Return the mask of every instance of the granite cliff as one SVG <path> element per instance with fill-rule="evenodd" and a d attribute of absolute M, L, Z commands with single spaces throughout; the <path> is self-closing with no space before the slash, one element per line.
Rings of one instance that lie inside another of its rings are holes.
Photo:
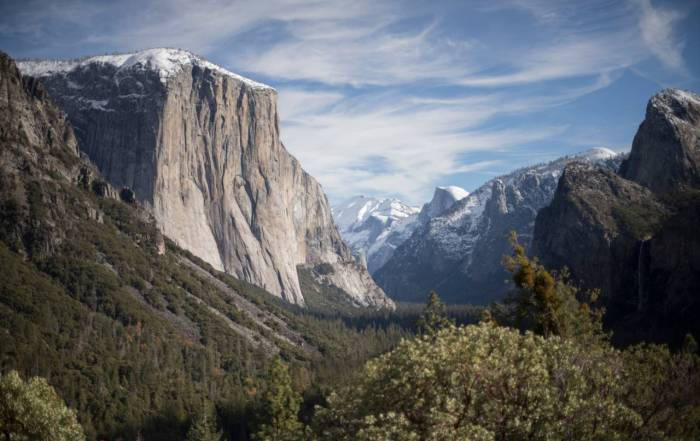
<path fill-rule="evenodd" d="M 24 75 L 39 79 L 73 124 L 79 146 L 114 186 L 130 188 L 141 203 L 153 212 L 161 230 L 178 244 L 212 265 L 294 303 L 304 305 L 297 270 L 309 270 L 319 283 L 330 284 L 346 292 L 357 305 L 384 307 L 394 305 L 374 283 L 366 270 L 356 262 L 334 226 L 327 200 L 320 186 L 285 149 L 280 140 L 276 91 L 268 86 L 243 78 L 186 51 L 170 49 L 154 49 L 131 54 L 103 56 L 67 61 L 25 61 L 18 64 Z"/>
<path fill-rule="evenodd" d="M 548 266 L 555 269 L 568 267 L 574 280 L 587 288 L 601 288 L 602 300 L 608 310 L 606 317 L 619 342 L 626 343 L 642 339 L 668 341 L 679 344 L 686 332 L 700 333 L 697 317 L 700 311 L 700 237 L 697 226 L 700 219 L 700 187 L 698 179 L 700 167 L 700 99 L 698 95 L 668 88 L 651 98 L 643 121 L 634 139 L 629 158 L 623 162 L 617 174 L 579 165 L 571 165 L 566 168 L 551 204 L 537 215 L 532 251 Z"/>

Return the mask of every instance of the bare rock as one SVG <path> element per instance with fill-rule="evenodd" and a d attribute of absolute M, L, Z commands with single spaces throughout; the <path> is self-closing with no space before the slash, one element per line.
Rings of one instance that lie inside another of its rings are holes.
<path fill-rule="evenodd" d="M 659 194 L 689 187 L 700 187 L 700 95 L 675 89 L 666 89 L 652 97 L 647 106 L 645 118 L 635 136 L 629 158 L 621 165 L 620 174 L 627 179 L 634 181 Z"/>
<path fill-rule="evenodd" d="M 28 74 L 40 77 L 53 97 L 62 107 L 75 127 L 79 144 L 113 186 L 131 188 L 141 204 L 152 210 L 163 233 L 216 268 L 259 286 L 293 303 L 305 304 L 297 273 L 297 266 L 333 265 L 337 274 L 329 279 L 361 305 L 384 307 L 394 305 L 375 284 L 364 269 L 356 265 L 352 255 L 335 228 L 328 203 L 320 186 L 286 150 L 280 140 L 276 90 L 238 76 L 185 51 L 157 49 L 132 54 L 63 62 L 23 62 L 20 67 Z"/>

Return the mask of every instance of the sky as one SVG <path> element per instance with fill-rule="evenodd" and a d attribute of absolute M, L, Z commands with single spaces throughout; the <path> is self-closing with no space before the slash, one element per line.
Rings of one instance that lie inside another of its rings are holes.
<path fill-rule="evenodd" d="M 277 88 L 282 142 L 321 183 L 333 204 L 356 195 L 396 197 L 417 206 L 430 198 L 435 186 L 456 185 L 471 191 L 490 179 L 519 167 L 598 147 L 628 151 L 649 97 L 661 89 L 672 86 L 700 93 L 700 1 L 628 0 L 624 1 L 590 0 L 415 1 L 411 0 L 256 0 L 252 1 L 186 0 L 97 1 L 0 0 L 0 49 L 17 58 L 67 58 L 170 46 L 190 50 L 228 69 Z"/>

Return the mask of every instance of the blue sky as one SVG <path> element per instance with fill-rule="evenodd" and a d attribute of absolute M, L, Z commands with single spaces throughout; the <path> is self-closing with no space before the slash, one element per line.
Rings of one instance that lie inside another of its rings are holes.
<path fill-rule="evenodd" d="M 664 86 L 700 91 L 700 2 L 647 0 L 607 1 L 566 1 L 515 0 L 493 1 L 268 0 L 246 1 L 186 0 L 92 1 L 0 0 L 0 49 L 17 58 L 64 58 L 165 46 L 189 49 L 233 71 L 274 86 L 278 90 L 283 143 L 322 184 L 333 202 L 358 194 L 399 197 L 415 205 L 429 198 L 435 185 L 460 185 L 470 191 L 492 177 L 518 167 L 601 146 L 623 151 L 629 148 L 649 97 Z"/>

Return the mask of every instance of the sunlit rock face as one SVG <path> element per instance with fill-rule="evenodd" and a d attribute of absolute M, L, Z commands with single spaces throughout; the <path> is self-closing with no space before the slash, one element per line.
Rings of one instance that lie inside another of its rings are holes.
<path fill-rule="evenodd" d="M 357 264 L 335 228 L 327 200 L 320 186 L 285 149 L 280 140 L 276 90 L 237 75 L 185 51 L 168 49 L 154 49 L 131 54 L 95 57 L 71 61 L 31 61 L 19 63 L 25 75 L 40 78 L 53 98 L 67 114 L 75 128 L 80 147 L 96 164 L 112 184 L 132 189 L 139 200 L 153 211 L 162 231 L 181 246 L 217 268 L 261 287 L 293 303 L 305 304 L 297 273 L 298 266 L 313 269 L 324 264 L 322 281 L 343 289 L 357 305 L 384 307 L 394 305 L 372 280 L 364 267 Z"/>

